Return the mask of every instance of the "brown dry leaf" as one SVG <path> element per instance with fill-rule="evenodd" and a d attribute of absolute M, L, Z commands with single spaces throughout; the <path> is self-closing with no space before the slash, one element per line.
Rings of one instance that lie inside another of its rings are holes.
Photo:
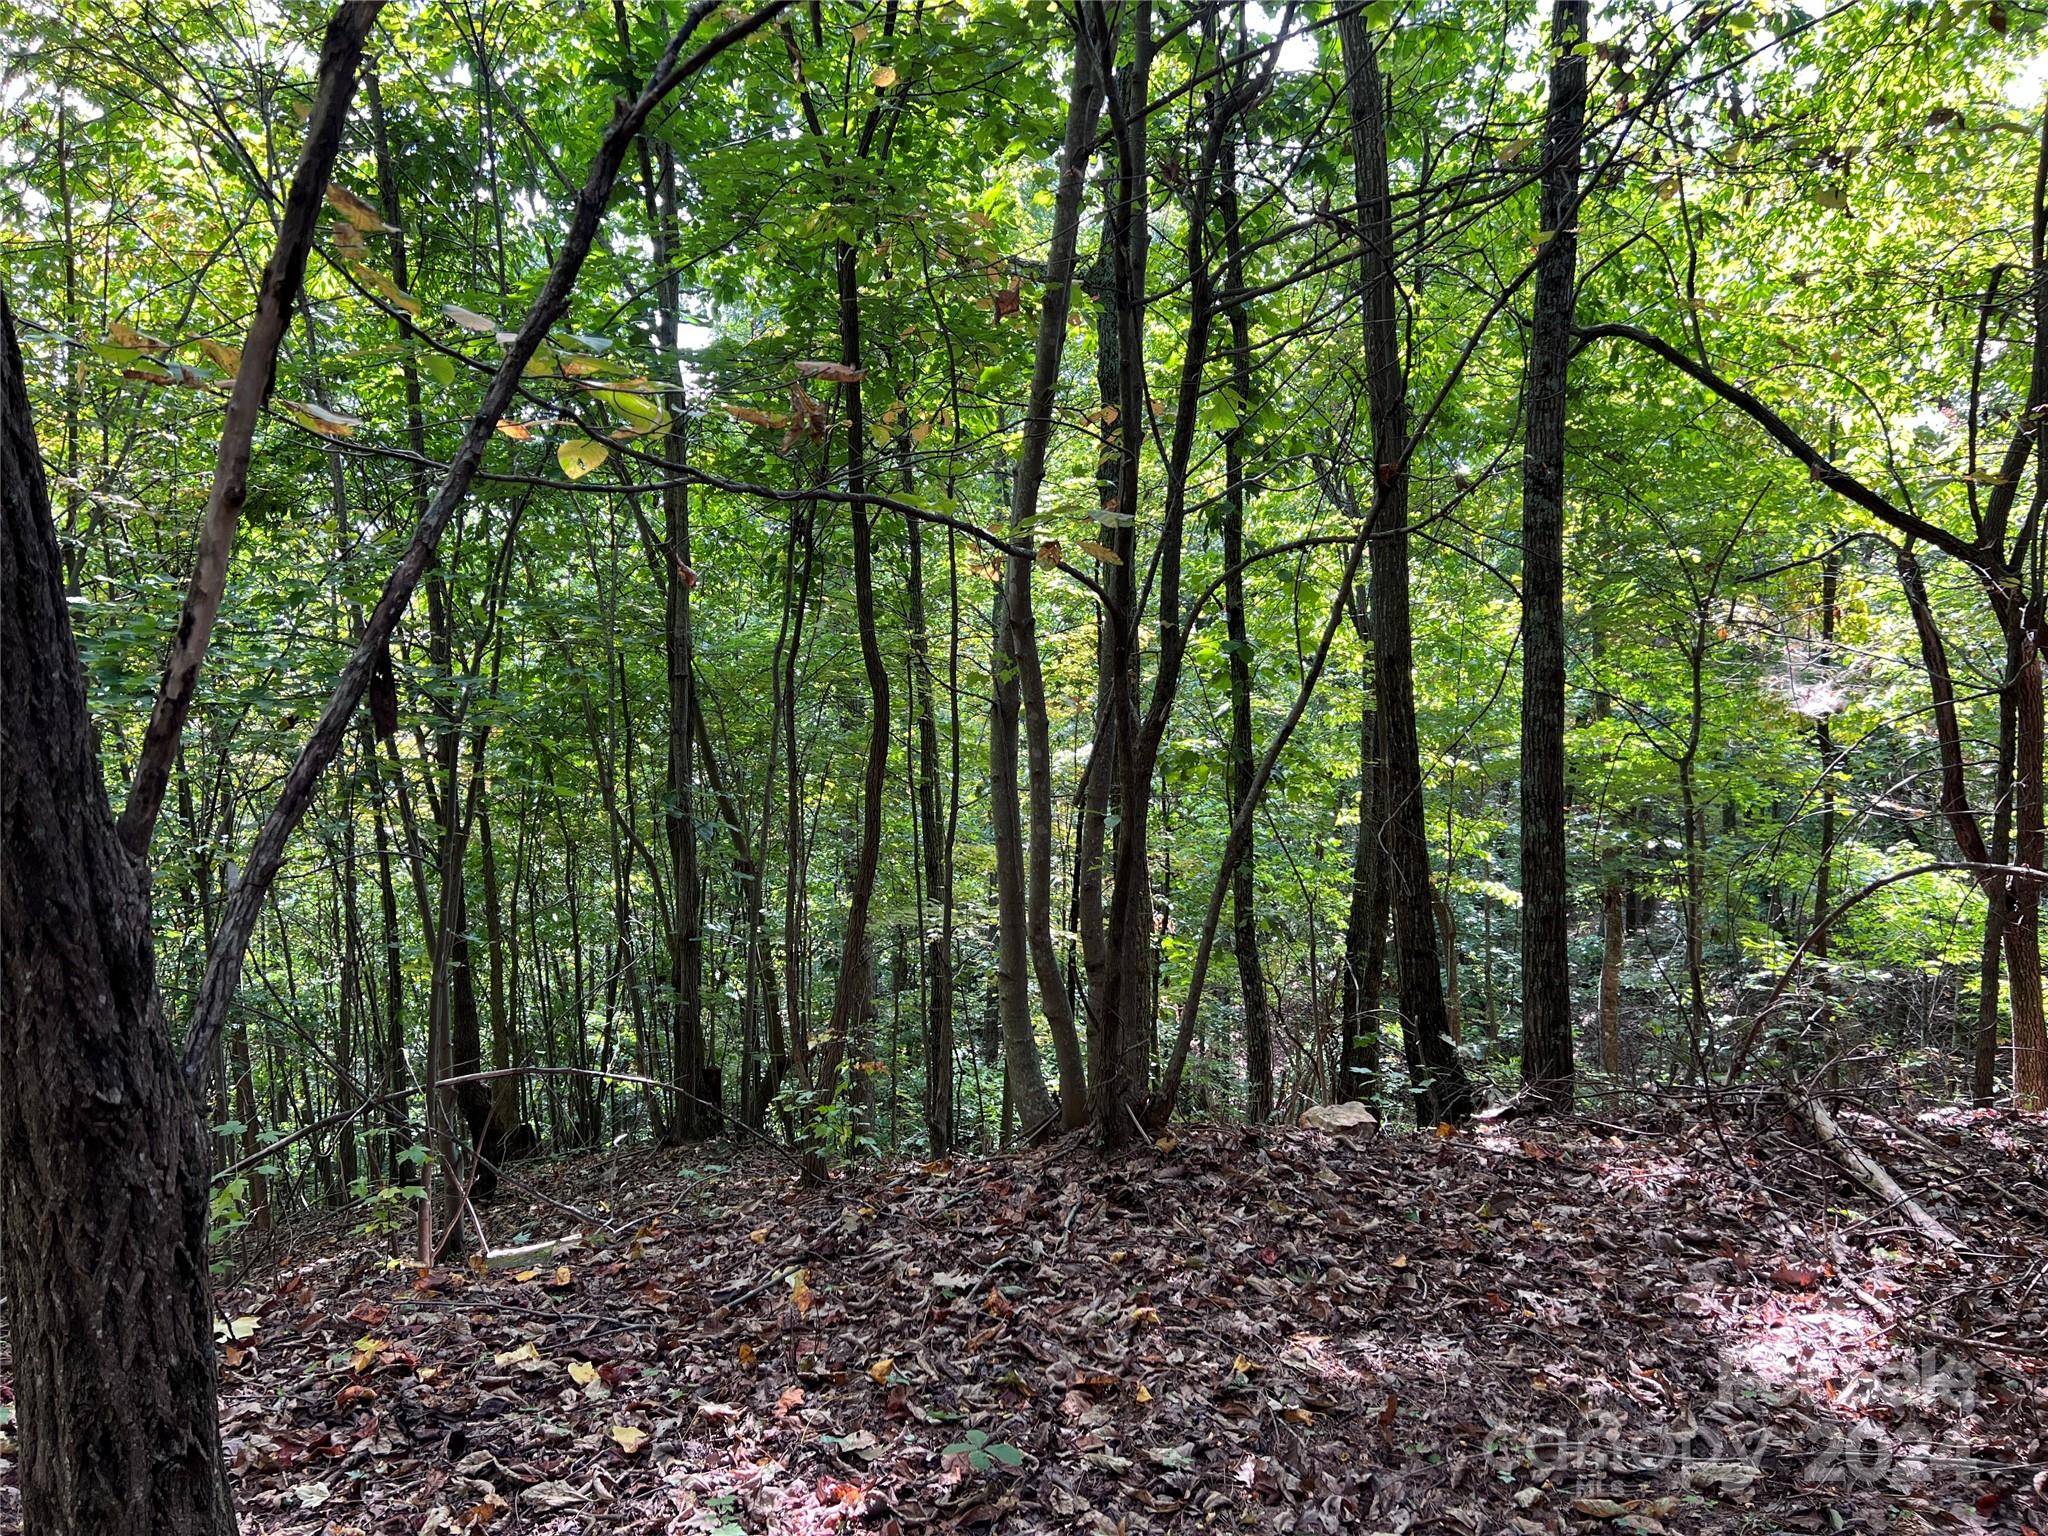
<path fill-rule="evenodd" d="M 124 321 L 116 320 L 109 328 L 109 339 L 115 346 L 141 352 L 163 353 L 170 351 L 170 344 L 154 336 L 139 331 Z"/>
<path fill-rule="evenodd" d="M 356 229 L 365 233 L 398 233 L 396 227 L 385 222 L 376 208 L 360 197 L 337 184 L 330 184 L 326 192 L 327 201 Z"/>
<path fill-rule="evenodd" d="M 865 379 L 867 371 L 841 362 L 831 361 L 798 361 L 794 366 L 800 377 L 812 379 L 827 383 L 852 383 Z"/>
<path fill-rule="evenodd" d="M 202 356 L 227 377 L 231 378 L 239 371 L 242 355 L 241 350 L 209 338 L 200 340 L 197 344 Z"/>

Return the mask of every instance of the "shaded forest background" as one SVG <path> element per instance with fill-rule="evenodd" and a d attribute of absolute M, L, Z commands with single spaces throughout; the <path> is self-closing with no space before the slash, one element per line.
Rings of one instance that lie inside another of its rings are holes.
<path fill-rule="evenodd" d="M 378 1231 L 457 1229 L 448 1198 L 536 1150 L 752 1132 L 819 1159 L 1011 1144 L 1094 1115 L 1100 1140 L 1156 1135 L 1169 1113 L 1262 1120 L 1352 1098 L 1429 1123 L 1519 1088 L 1539 993 L 1566 1045 L 1532 1081 L 1591 1110 L 1749 1074 L 2040 1106 L 2040 735 L 2043 57 L 2034 14 L 1993 3 L 1470 9 L 1377 2 L 1364 7 L 925 5 L 798 7 L 659 110 L 637 138 L 566 318 L 538 349 L 259 911 L 211 1071 L 215 1237 L 310 1206 L 361 1202 Z M 223 605 L 151 844 L 157 965 L 170 1017 L 187 1017 L 257 828 L 558 246 L 582 164 L 672 28 L 663 7 L 461 5 L 381 17 L 257 438 Z M 0 233 L 108 785 L 132 778 L 189 571 L 220 423 L 313 93 L 313 11 L 99 5 L 14 9 Z M 1545 302 L 1562 403 L 1561 607 L 1524 617 Z M 1549 872 L 1561 964 L 1525 962 L 1530 871 Z M 1554 753 L 1527 733 L 1538 647 L 1562 669 Z M 1528 834 L 1530 764 L 1556 772 L 1556 826 Z"/>

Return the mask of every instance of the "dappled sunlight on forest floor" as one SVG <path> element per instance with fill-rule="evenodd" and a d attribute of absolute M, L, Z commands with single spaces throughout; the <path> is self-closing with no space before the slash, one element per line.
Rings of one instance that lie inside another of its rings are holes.
<path fill-rule="evenodd" d="M 2048 1263 L 2048 1119 L 1929 1115 L 1907 1133 L 1844 1109 L 1843 1122 L 1968 1243 L 1964 1260 L 1935 1260 L 1797 1134 L 1771 1119 L 1554 1131 L 1513 1124 L 1445 1138 L 1403 1133 L 1346 1142 L 1303 1132 L 1194 1131 L 1119 1166 L 1069 1144 L 1015 1157 L 860 1170 L 810 1192 L 763 1154 L 633 1152 L 522 1168 L 557 1205 L 506 1194 L 483 1212 L 499 1245 L 559 1236 L 575 1206 L 590 1218 L 582 1237 L 517 1269 L 392 1270 L 363 1238 L 306 1232 L 277 1272 L 239 1283 L 223 1408 L 246 1529 L 266 1533 L 1000 1531 L 2016 1531 L 2048 1521 Z"/>

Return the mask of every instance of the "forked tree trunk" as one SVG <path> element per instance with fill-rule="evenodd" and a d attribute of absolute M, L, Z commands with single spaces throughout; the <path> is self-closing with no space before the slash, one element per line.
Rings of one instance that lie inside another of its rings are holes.
<path fill-rule="evenodd" d="M 28 1528 L 71 1536 L 220 1536 L 236 1528 L 221 1462 L 207 1253 L 208 1155 L 203 1126 L 166 1027 L 154 971 L 147 872 L 118 843 L 63 593 L 63 573 L 10 308 L 0 294 L 0 1203 L 18 1420 L 19 1476 Z"/>

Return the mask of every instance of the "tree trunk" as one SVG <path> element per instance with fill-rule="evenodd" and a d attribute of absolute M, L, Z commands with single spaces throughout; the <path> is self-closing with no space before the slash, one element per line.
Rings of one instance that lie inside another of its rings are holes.
<path fill-rule="evenodd" d="M 221 1462 L 208 1258 L 208 1154 L 204 1126 L 166 1027 L 155 976 L 146 870 L 118 842 L 63 591 L 63 572 L 9 304 L 0 294 L 0 1213 L 18 1420 L 20 1486 L 27 1529 L 73 1536 L 231 1536 L 236 1524 Z"/>
<path fill-rule="evenodd" d="M 1359 802 L 1344 953 L 1342 999 L 1344 1038 L 1340 1052 L 1336 1097 L 1339 1102 L 1356 1100 L 1378 1107 L 1381 1089 L 1380 1009 L 1388 917 L 1388 895 L 1383 852 L 1383 772 L 1371 665 L 1370 622 L 1363 599 L 1353 590 L 1352 617 L 1367 659 L 1361 675 L 1361 712 L 1358 746 Z"/>
<path fill-rule="evenodd" d="M 1831 1063 L 1836 1058 L 1831 983 L 1827 962 L 1831 936 L 1825 923 L 1832 906 L 1833 869 L 1836 839 L 1835 752 L 1829 715 L 1823 711 L 1815 721 L 1815 742 L 1821 776 L 1819 847 L 1815 883 L 1815 928 L 1808 941 L 1808 951 L 1814 969 L 1821 1033 Z M 1821 604 L 1821 646 L 1816 661 L 1821 668 L 1833 668 L 1836 659 L 1833 648 L 1839 589 L 1839 553 L 1831 551 L 1823 561 Z"/>
<path fill-rule="evenodd" d="M 2010 901 L 2004 933 L 2009 977 L 2015 1102 L 2022 1110 L 2048 1109 L 2048 1026 L 2044 1026 L 2039 928 L 2041 884 L 2038 878 L 2016 877 L 2010 883 Z M 2028 603 L 2022 617 L 2019 665 L 2013 684 L 2016 691 L 2015 774 L 2015 863 L 2029 870 L 2043 869 L 2043 670 L 2040 652 L 2041 605 L 2038 600 Z"/>
<path fill-rule="evenodd" d="M 1575 295 L 1578 187 L 1586 96 L 1587 58 L 1577 50 L 1587 31 L 1588 0 L 1557 0 L 1552 9 L 1550 91 L 1541 174 L 1540 223 L 1544 245 L 1537 274 L 1527 370 L 1523 513 L 1523 689 L 1521 719 L 1521 853 L 1523 984 L 1522 1078 L 1531 1100 L 1552 1113 L 1569 1113 L 1573 1104 L 1573 1044 L 1568 948 L 1568 899 L 1565 788 L 1564 486 L 1568 374 Z"/>
<path fill-rule="evenodd" d="M 1980 976 L 1980 989 L 1972 1064 L 1971 1097 L 1974 1107 L 1987 1108 L 1994 1102 L 1999 1033 L 2005 905 L 2002 899 L 1987 899 Z M 1994 785 L 1993 824 L 1990 857 L 1994 863 L 2007 863 L 2012 849 L 2013 793 L 2016 759 L 2016 711 L 2010 688 L 2000 691 L 1998 755 Z M 2016 670 L 2017 656 L 2008 656 L 2008 670 Z"/>
<path fill-rule="evenodd" d="M 1414 1088 L 1419 1114 L 1425 1121 L 1463 1121 L 1474 1109 L 1474 1093 L 1451 1038 L 1434 924 L 1414 697 L 1408 561 L 1409 417 L 1399 315 L 1383 82 L 1371 33 L 1360 10 L 1339 15 L 1362 242 L 1361 271 L 1376 527 L 1371 546 L 1370 598 L 1377 704 L 1385 756 L 1386 810 L 1384 819 L 1403 1027 L 1417 1072 Z"/>
<path fill-rule="evenodd" d="M 699 858 L 693 770 L 696 698 L 692 617 L 693 572 L 688 488 L 680 481 L 687 450 L 686 425 L 678 420 L 663 442 L 669 475 L 663 491 L 665 636 L 668 686 L 665 828 L 670 858 L 673 912 L 669 973 L 674 1076 L 681 1091 L 674 1128 L 677 1135 L 690 1141 L 713 1137 L 721 1128 L 722 1085 L 708 1049 L 703 1017 L 702 942 L 699 903 Z M 656 237 L 666 383 L 676 384 L 683 368 L 677 341 L 680 312 L 680 280 L 672 264 L 680 227 L 673 147 L 663 142 L 658 151 L 659 180 Z"/>
<path fill-rule="evenodd" d="M 921 832 L 920 850 L 925 901 L 938 906 L 943 916 L 935 928 L 924 908 L 920 909 L 920 983 L 925 1081 L 923 1108 L 928 1153 L 938 1159 L 953 1150 L 956 1117 L 954 1099 L 954 964 L 949 934 L 952 899 L 952 875 L 941 808 L 940 762 L 925 594 L 922 520 L 908 519 L 909 562 L 908 585 L 912 682 L 915 720 L 916 788 L 913 810 Z M 906 493 L 910 492 L 908 442 L 905 438 Z"/>
<path fill-rule="evenodd" d="M 861 792 L 861 828 L 846 905 L 846 919 L 828 1037 L 822 1048 L 815 1086 L 828 1094 L 836 1091 L 835 1076 L 868 1002 L 871 952 L 867 937 L 868 917 L 879 866 L 887 769 L 891 737 L 888 671 L 881 651 L 877 625 L 872 546 L 874 511 L 858 500 L 850 507 L 853 537 L 854 588 L 860 647 L 868 693 L 869 740 Z M 850 244 L 840 242 L 837 266 L 841 361 L 856 371 L 861 367 L 861 335 L 857 253 Z M 857 498 L 865 493 L 865 429 L 858 378 L 843 385 L 846 415 L 847 489 Z"/>
<path fill-rule="evenodd" d="M 1242 565 L 1247 491 L 1244 450 L 1251 389 L 1249 321 L 1246 306 L 1240 302 L 1229 306 L 1231 409 L 1237 420 L 1225 433 L 1225 491 L 1223 507 L 1223 550 L 1231 712 L 1230 799 L 1232 818 L 1241 815 L 1252 796 L 1255 767 L 1252 739 L 1252 651 L 1248 635 Z M 1270 1119 L 1273 1109 L 1271 1029 L 1259 940 L 1256 898 L 1256 837 L 1246 841 L 1232 877 L 1232 941 L 1240 985 L 1247 1078 L 1247 1115 L 1254 1124 Z M 1244 284 L 1234 141 L 1224 147 L 1219 193 L 1219 211 L 1224 227 L 1226 289 L 1235 295 Z"/>
<path fill-rule="evenodd" d="M 1106 215 L 1111 272 L 1109 313 L 1115 318 L 1114 374 L 1118 396 L 1113 430 L 1116 483 L 1105 503 L 1105 543 L 1117 556 L 1104 572 L 1108 602 L 1104 619 L 1106 696 L 1098 718 L 1093 771 L 1106 776 L 1117 816 L 1110 854 L 1111 877 L 1100 983 L 1090 994 L 1089 1072 L 1092 1122 L 1097 1145 L 1110 1151 L 1141 1137 L 1151 1054 L 1153 917 L 1146 829 L 1151 797 L 1150 768 L 1140 736 L 1137 689 L 1139 609 L 1134 526 L 1150 401 L 1141 364 L 1146 275 L 1149 253 L 1149 158 L 1147 117 L 1136 107 L 1146 99 L 1151 67 L 1151 12 L 1142 4 L 1130 10 L 1132 62 L 1113 81 L 1116 167 Z M 1083 8 L 1078 15 L 1105 57 L 1117 46 L 1111 13 Z M 1199 355 L 1198 338 L 1190 336 L 1190 356 Z"/>
<path fill-rule="evenodd" d="M 996 962 L 997 994 L 1009 1096 L 1027 1133 L 1039 1131 L 1055 1111 L 1043 1078 L 1031 1007 L 1024 849 L 1017 766 L 1020 692 L 1016 659 L 1007 651 L 1014 638 L 1007 616 L 1011 585 L 1006 579 L 994 595 L 991 676 L 992 704 L 989 734 L 990 819 L 995 869 L 997 924 Z"/>
<path fill-rule="evenodd" d="M 1610 874 L 1602 889 L 1602 922 L 1603 950 L 1599 989 L 1599 1034 L 1602 1072 L 1612 1077 L 1620 1073 L 1620 991 L 1624 956 L 1623 893 L 1618 877 Z"/>

